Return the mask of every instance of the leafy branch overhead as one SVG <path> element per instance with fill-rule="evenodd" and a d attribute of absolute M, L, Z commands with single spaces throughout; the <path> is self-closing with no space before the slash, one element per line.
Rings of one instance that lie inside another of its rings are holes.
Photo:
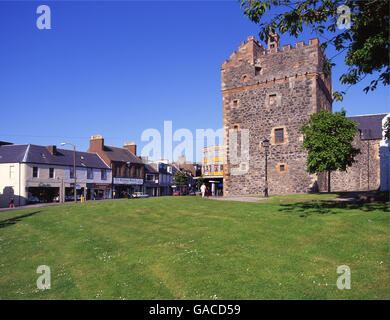
<path fill-rule="evenodd" d="M 390 57 L 389 44 L 390 40 L 389 19 L 389 0 L 240 0 L 245 15 L 252 21 L 260 26 L 261 30 L 259 34 L 261 40 L 266 40 L 273 32 L 286 33 L 296 37 L 303 32 L 304 27 L 309 27 L 318 35 L 327 40 L 321 43 L 323 50 L 330 45 L 334 47 L 339 54 L 345 52 L 345 62 L 348 68 L 340 78 L 342 84 L 354 85 L 361 81 L 369 74 L 377 74 L 379 75 L 364 88 L 365 93 L 375 90 L 378 84 L 386 85 L 390 84 L 390 70 L 389 63 Z M 334 57 L 329 58 L 324 67 L 325 74 L 329 74 L 330 69 L 334 66 Z M 334 92 L 334 99 L 342 100 L 344 92 Z M 350 9 L 350 22 L 348 17 L 348 11 L 338 8 L 344 5 Z M 350 28 L 339 29 L 340 23 L 346 27 L 350 23 Z M 265 15 L 273 17 L 269 20 L 265 19 Z"/>

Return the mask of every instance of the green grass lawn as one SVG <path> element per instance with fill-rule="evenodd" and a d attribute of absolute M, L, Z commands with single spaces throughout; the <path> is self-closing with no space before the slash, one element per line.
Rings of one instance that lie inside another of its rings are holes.
<path fill-rule="evenodd" d="M 282 197 L 259 203 L 220 201 L 190 197 L 161 197 L 157 198 L 121 200 L 0 212 L 0 299 L 390 299 L 389 250 L 389 213 L 385 205 L 375 204 L 364 205 L 324 202 L 287 201 Z M 337 277 L 336 268 L 341 265 L 348 265 L 351 269 L 351 290 L 339 290 L 336 286 Z M 51 267 L 51 289 L 42 291 L 36 288 L 37 272 L 39 264 Z"/>

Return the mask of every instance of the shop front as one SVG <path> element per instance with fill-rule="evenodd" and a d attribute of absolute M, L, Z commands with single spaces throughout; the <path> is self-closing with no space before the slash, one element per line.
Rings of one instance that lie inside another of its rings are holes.
<path fill-rule="evenodd" d="M 113 198 L 126 198 L 131 197 L 132 194 L 136 192 L 143 192 L 143 183 L 144 183 L 143 179 L 139 178 L 125 178 L 115 177 L 113 180 Z"/>
<path fill-rule="evenodd" d="M 110 198 L 111 189 L 111 185 L 109 184 L 89 183 L 87 185 L 87 190 L 86 199 L 89 200 L 99 200 L 106 199 Z"/>
<path fill-rule="evenodd" d="M 28 203 L 32 204 L 35 203 L 47 203 L 59 201 L 60 190 L 59 186 L 33 186 L 27 188 L 28 194 Z"/>

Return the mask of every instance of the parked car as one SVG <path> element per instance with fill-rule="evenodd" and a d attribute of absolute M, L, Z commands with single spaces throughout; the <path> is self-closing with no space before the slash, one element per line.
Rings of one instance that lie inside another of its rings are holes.
<path fill-rule="evenodd" d="M 72 194 L 73 195 L 69 195 L 65 196 L 65 201 L 74 201 L 74 195 Z M 83 196 L 79 194 L 75 197 L 77 197 L 77 200 L 81 200 L 81 196 Z"/>
<path fill-rule="evenodd" d="M 180 196 L 181 195 L 180 191 L 174 191 L 173 194 L 173 196 Z"/>
<path fill-rule="evenodd" d="M 141 192 L 136 192 L 132 194 L 132 197 L 135 198 L 146 198 L 150 196 L 148 194 L 144 194 Z"/>
<path fill-rule="evenodd" d="M 28 202 L 31 203 L 39 203 L 40 201 L 38 197 L 33 196 L 29 196 L 28 198 Z"/>

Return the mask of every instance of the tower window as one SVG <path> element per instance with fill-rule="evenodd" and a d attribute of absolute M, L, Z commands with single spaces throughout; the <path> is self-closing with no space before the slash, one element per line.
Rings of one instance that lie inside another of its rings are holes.
<path fill-rule="evenodd" d="M 255 76 L 256 76 L 260 75 L 261 69 L 263 68 L 259 67 L 255 67 Z"/>
<path fill-rule="evenodd" d="M 287 164 L 285 163 L 281 163 L 277 164 L 276 168 L 279 173 L 286 173 L 287 171 Z"/>
<path fill-rule="evenodd" d="M 275 129 L 275 143 L 284 143 L 284 129 L 282 128 L 278 128 L 280 129 Z"/>
<path fill-rule="evenodd" d="M 277 98 L 276 94 L 273 94 L 269 95 L 269 104 L 270 106 L 275 105 L 277 105 Z"/>
<path fill-rule="evenodd" d="M 233 106 L 236 107 L 238 106 L 238 100 L 233 100 Z"/>

